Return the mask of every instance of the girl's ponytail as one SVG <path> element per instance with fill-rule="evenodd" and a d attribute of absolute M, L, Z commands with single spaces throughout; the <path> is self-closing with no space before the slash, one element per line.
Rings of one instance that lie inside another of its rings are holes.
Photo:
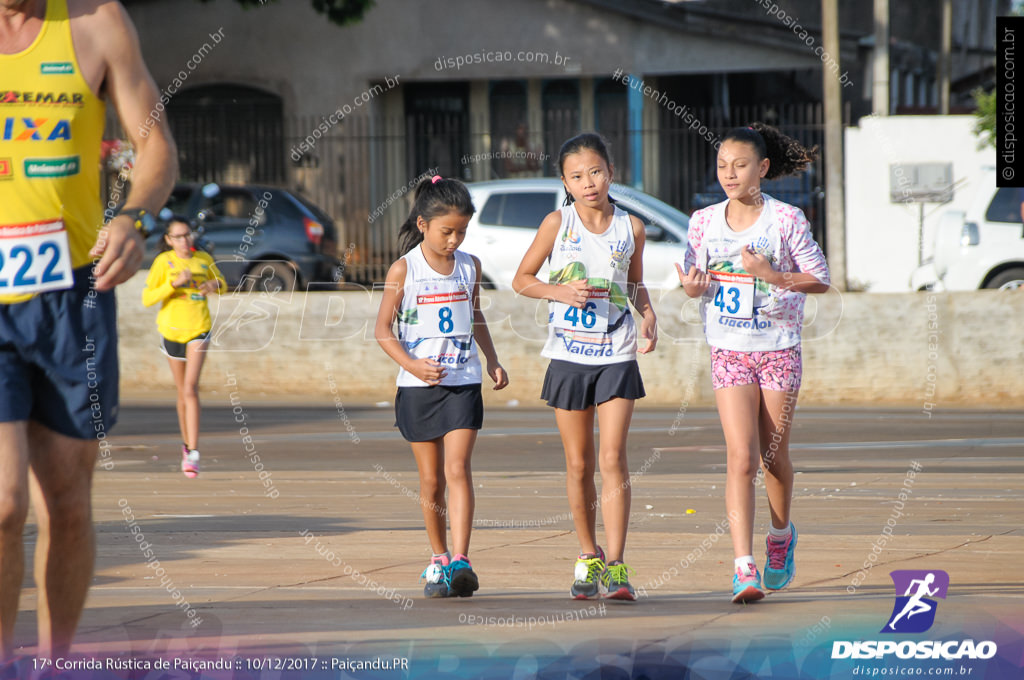
<path fill-rule="evenodd" d="M 770 163 L 765 179 L 774 179 L 783 176 L 797 174 L 806 170 L 807 166 L 816 161 L 819 155 L 819 149 L 817 145 L 809 149 L 805 147 L 797 140 L 783 133 L 775 127 L 759 122 L 754 122 L 750 126 L 734 128 L 725 135 L 722 142 L 732 140 L 749 143 L 754 146 L 760 157 L 769 159 Z"/>

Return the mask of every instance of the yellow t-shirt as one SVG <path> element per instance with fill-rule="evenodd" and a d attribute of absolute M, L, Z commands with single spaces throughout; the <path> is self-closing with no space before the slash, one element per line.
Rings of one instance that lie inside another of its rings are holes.
<path fill-rule="evenodd" d="M 19 277 L 21 282 L 40 285 L 64 268 L 57 264 L 78 268 L 91 263 L 89 252 L 104 221 L 99 186 L 101 140 L 105 121 L 105 103 L 92 92 L 82 75 L 71 36 L 66 0 L 48 0 L 41 32 L 30 46 L 17 54 L 0 54 L 0 233 L 6 256 L 0 279 L 0 303 L 18 302 L 31 297 L 31 292 L 12 296 L 19 278 L 15 271 L 21 268 L 40 272 Z M 61 278 L 68 288 L 71 280 L 65 275 Z"/>
<path fill-rule="evenodd" d="M 196 251 L 191 258 L 182 259 L 172 251 L 166 251 L 157 256 L 150 269 L 142 296 L 143 305 L 148 306 L 163 302 L 157 317 L 158 329 L 162 336 L 173 342 L 184 343 L 211 329 L 212 323 L 206 297 L 199 292 L 198 287 L 206 281 L 217 279 L 221 291 L 226 290 L 227 286 L 224 278 L 217 268 L 211 256 L 203 251 Z M 189 269 L 192 275 L 191 282 L 180 288 L 174 288 L 172 284 L 183 269 Z"/>

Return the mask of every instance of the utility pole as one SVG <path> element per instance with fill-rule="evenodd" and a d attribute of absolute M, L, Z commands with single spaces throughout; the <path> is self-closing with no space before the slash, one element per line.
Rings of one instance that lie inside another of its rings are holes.
<path fill-rule="evenodd" d="M 874 116 L 887 116 L 890 112 L 889 98 L 890 84 L 889 44 L 889 0 L 874 0 L 874 21 L 875 25 L 874 42 L 872 104 Z"/>
<path fill-rule="evenodd" d="M 942 18 L 941 49 L 938 66 L 939 108 L 939 113 L 944 116 L 949 114 L 950 99 L 952 18 L 952 0 L 942 0 Z"/>
<path fill-rule="evenodd" d="M 844 166 L 842 115 L 842 93 L 838 74 L 842 69 L 837 67 L 835 74 L 824 65 L 822 69 L 824 100 L 825 135 L 825 164 L 827 207 L 826 224 L 826 244 L 832 284 L 840 291 L 847 291 L 844 180 Z M 838 0 L 822 0 L 823 44 L 825 52 L 839 65 L 840 61 L 840 43 L 838 23 Z"/>

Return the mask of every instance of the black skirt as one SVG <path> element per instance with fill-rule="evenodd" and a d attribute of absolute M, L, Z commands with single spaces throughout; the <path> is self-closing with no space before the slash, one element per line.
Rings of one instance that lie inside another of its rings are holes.
<path fill-rule="evenodd" d="M 412 442 L 431 441 L 440 438 L 452 430 L 462 429 L 480 430 L 483 420 L 483 404 L 480 384 L 454 386 L 399 387 L 395 399 L 396 425 L 405 440 Z"/>
<path fill-rule="evenodd" d="M 644 397 L 645 393 L 638 365 L 636 360 L 600 365 L 588 365 L 559 360 L 551 360 L 544 379 L 541 396 L 549 406 L 566 410 L 583 410 L 614 398 L 637 399 Z"/>

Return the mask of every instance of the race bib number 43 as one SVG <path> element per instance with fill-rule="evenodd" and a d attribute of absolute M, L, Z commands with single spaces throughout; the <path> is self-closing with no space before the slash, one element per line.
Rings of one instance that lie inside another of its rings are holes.
<path fill-rule="evenodd" d="M 444 337 L 469 335 L 471 331 L 471 304 L 468 290 L 417 295 L 417 316 L 420 326 L 419 333 L 425 337 Z"/>
<path fill-rule="evenodd" d="M 62 221 L 0 226 L 0 295 L 35 293 L 69 288 L 72 284 L 72 275 L 70 249 L 66 231 Z"/>
<path fill-rule="evenodd" d="M 733 318 L 751 319 L 753 315 L 755 277 L 749 274 L 715 271 L 711 270 L 709 273 L 713 281 L 717 282 L 718 286 L 713 299 L 713 304 L 718 310 L 720 315 Z"/>

